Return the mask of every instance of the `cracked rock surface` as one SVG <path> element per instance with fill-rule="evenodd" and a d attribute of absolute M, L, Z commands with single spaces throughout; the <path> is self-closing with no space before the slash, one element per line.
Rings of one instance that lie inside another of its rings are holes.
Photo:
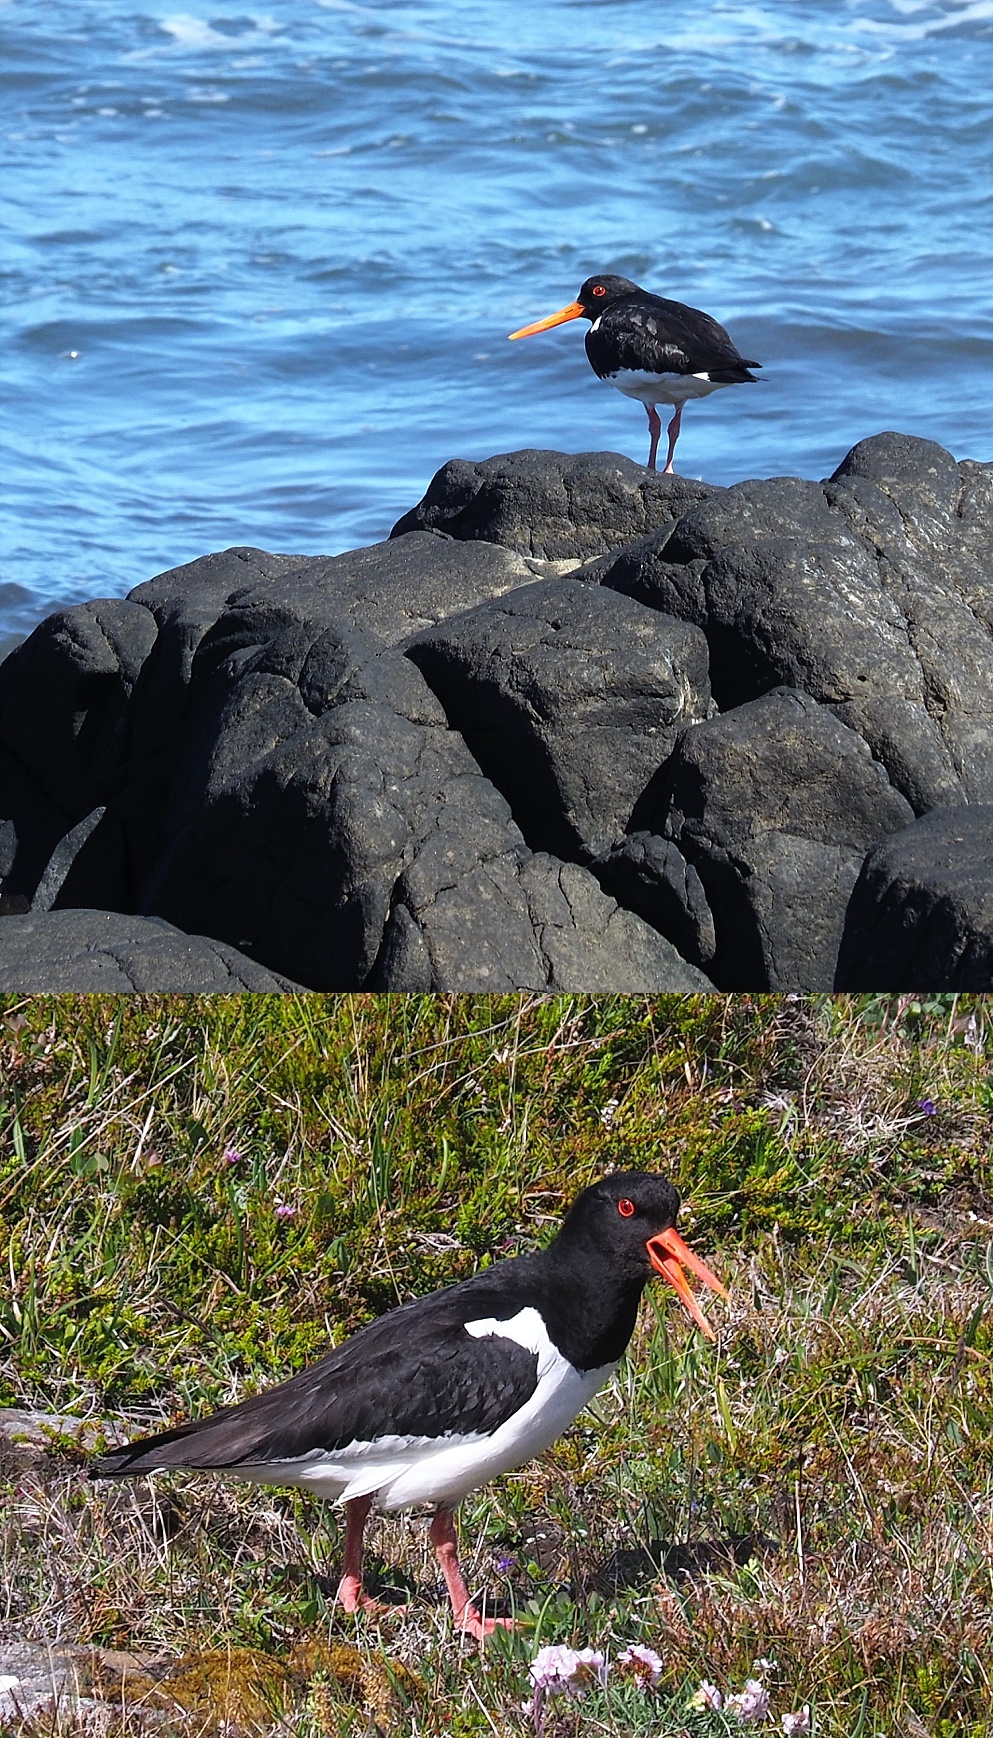
<path fill-rule="evenodd" d="M 710 701 L 706 640 L 700 630 L 597 587 L 564 577 L 535 583 L 446 621 L 414 638 L 407 649 L 476 758 L 508 800 L 530 846 L 572 856 L 586 848 L 595 855 L 623 831 L 637 803 L 670 754 L 682 726 L 707 718 Z"/>
<path fill-rule="evenodd" d="M 569 454 L 528 448 L 482 461 L 451 460 L 436 474 L 421 502 L 398 521 L 390 535 L 395 539 L 416 530 L 435 529 L 465 541 L 482 539 L 529 556 L 568 566 L 618 548 L 646 533 L 670 529 L 692 504 L 724 494 L 721 488 L 690 479 L 653 473 L 621 455 L 606 453 Z"/>
<path fill-rule="evenodd" d="M 653 473 L 617 455 L 523 452 L 445 465 L 386 542 L 331 558 L 230 549 L 159 575 L 128 595 L 56 612 L 0 666 L 0 911 L 1 973 L 11 988 L 36 989 L 43 959 L 54 989 L 83 987 L 88 955 L 103 987 L 171 989 L 183 941 L 215 950 L 194 969 L 231 973 L 226 984 L 345 990 L 828 990 L 854 955 L 871 877 L 903 839 L 900 924 L 880 923 L 880 979 L 904 989 L 960 988 L 961 971 L 989 975 L 986 908 L 961 892 L 978 873 L 977 817 L 993 800 L 993 468 L 893 433 L 861 441 L 824 483 L 785 477 L 722 488 Z M 936 887 L 956 877 L 966 945 L 904 947 Z M 122 962 L 98 927 L 111 919 L 161 922 Z"/>
<path fill-rule="evenodd" d="M 879 840 L 914 819 L 910 805 L 893 787 L 861 738 L 810 697 L 792 689 L 778 689 L 682 735 L 672 758 L 657 827 L 696 871 L 713 918 L 714 948 L 706 963 L 718 982 L 760 982 L 775 990 L 830 982 L 838 952 L 847 904 L 867 851 Z"/>
<path fill-rule="evenodd" d="M 993 676 L 993 468 L 954 458 L 933 442 L 885 434 L 859 443 L 825 484 L 785 478 L 738 484 L 690 509 L 673 529 L 655 533 L 595 569 L 601 583 L 702 627 L 710 644 L 712 692 L 722 713 L 783 684 L 805 691 L 860 735 L 917 814 L 943 803 L 993 801 L 990 707 Z"/>

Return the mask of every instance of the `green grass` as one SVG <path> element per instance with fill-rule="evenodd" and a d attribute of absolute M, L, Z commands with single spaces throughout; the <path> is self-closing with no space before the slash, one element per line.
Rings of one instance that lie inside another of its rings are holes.
<path fill-rule="evenodd" d="M 243 1658 L 273 1677 L 265 1706 L 227 1725 L 317 1733 L 477 1734 L 530 1732 L 528 1665 L 539 1645 L 653 1646 L 666 1661 L 662 1684 L 648 1695 L 616 1673 L 581 1701 L 547 1700 L 542 1735 L 741 1733 L 741 1723 L 686 1707 L 701 1678 L 737 1690 L 763 1657 L 775 1717 L 809 1702 L 820 1738 L 987 1738 L 993 1731 L 993 1072 L 993 1006 L 980 998 L 369 998 L 319 997 L 47 997 L 0 1000 L 0 1403 L 66 1414 L 114 1437 L 201 1412 L 282 1378 L 380 1311 L 547 1238 L 576 1189 L 617 1163 L 666 1171 L 684 1193 L 683 1231 L 729 1283 L 730 1304 L 707 1306 L 720 1340 L 708 1347 L 658 1287 L 649 1293 L 627 1361 L 591 1408 L 545 1457 L 470 1497 L 461 1515 L 470 1578 L 522 1621 L 481 1651 L 453 1635 L 419 1516 L 382 1517 L 369 1529 L 373 1564 L 411 1596 L 406 1612 L 356 1623 L 332 1609 L 338 1512 L 292 1492 L 256 1491 L 187 1477 L 91 1487 L 83 1453 L 66 1439 L 26 1469 L 0 1460 L 1 1636 L 79 1643 L 163 1661 Z M 115 1732 L 220 1730 L 209 1698 L 153 1714 L 117 1694 Z M 287 1662 L 312 1638 L 359 1644 L 360 1671 L 347 1648 L 295 1678 Z M 63 1708 L 29 1730 L 77 1733 L 84 1718 Z"/>

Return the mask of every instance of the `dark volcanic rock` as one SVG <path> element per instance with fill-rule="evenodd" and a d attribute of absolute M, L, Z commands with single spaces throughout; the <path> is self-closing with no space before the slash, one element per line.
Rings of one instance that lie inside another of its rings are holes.
<path fill-rule="evenodd" d="M 868 855 L 850 901 L 836 977 L 838 990 L 896 992 L 993 991 L 993 804 L 939 808 L 882 842 Z"/>
<path fill-rule="evenodd" d="M 2 713 L 4 814 L 16 818 L 4 877 L 9 892 L 31 894 L 63 835 L 124 783 L 129 743 L 130 706 L 135 684 L 156 638 L 156 626 L 148 612 L 123 600 L 102 600 L 61 611 L 46 619 L 0 667 L 0 706 Z"/>
<path fill-rule="evenodd" d="M 481 771 L 418 671 L 401 654 L 366 646 L 355 629 L 312 628 L 314 645 L 302 645 L 296 619 L 280 623 L 265 603 L 269 643 L 261 646 L 253 605 L 242 605 L 205 638 L 194 677 L 193 753 L 176 785 L 164 830 L 169 840 L 141 902 L 187 928 L 202 928 L 244 943 L 312 987 L 468 990 L 566 987 L 555 974 L 555 951 L 541 942 L 545 916 L 528 897 L 528 850 L 502 797 Z M 587 941 L 582 988 L 675 987 L 673 957 L 637 919 L 615 920 L 609 949 L 600 932 L 613 906 Z M 253 656 L 243 660 L 244 640 L 253 644 Z M 590 896 L 604 897 L 590 879 Z"/>
<path fill-rule="evenodd" d="M 151 991 L 176 993 L 289 991 L 302 987 L 256 963 L 229 946 L 205 936 L 185 934 L 158 919 L 101 910 L 71 909 L 0 918 L 0 991 L 26 993 Z"/>
<path fill-rule="evenodd" d="M 415 638 L 407 648 L 480 765 L 505 796 L 530 847 L 567 856 L 604 850 L 626 825 L 637 802 L 670 753 L 681 726 L 706 717 L 710 700 L 705 639 L 700 631 L 599 588 L 564 578 L 537 582 L 447 621 Z"/>
<path fill-rule="evenodd" d="M 603 888 L 623 906 L 639 915 L 670 940 L 684 959 L 709 971 L 717 948 L 714 919 L 700 875 L 671 841 L 651 832 L 635 831 L 617 842 L 589 866 Z"/>
<path fill-rule="evenodd" d="M 328 559 L 232 549 L 156 577 L 123 600 L 59 611 L 0 669 L 0 912 L 30 913 L 32 925 L 82 909 L 160 916 L 189 936 L 209 936 L 296 983 L 316 988 L 644 990 L 705 987 L 700 967 L 724 989 L 830 987 L 845 906 L 866 851 L 919 813 L 962 802 L 993 805 L 993 467 L 954 459 L 932 443 L 888 434 L 858 444 L 825 484 L 782 478 L 721 489 L 649 472 L 615 455 L 526 453 L 446 466 L 388 542 Z M 969 857 L 971 830 L 951 842 L 922 834 L 914 900 Z M 980 958 L 985 912 L 967 907 L 960 899 L 963 958 Z M 708 720 L 709 684 L 724 716 Z"/>
<path fill-rule="evenodd" d="M 423 863 L 400 877 L 379 961 L 367 984 L 370 989 L 419 991 L 447 987 L 476 992 L 534 988 L 594 993 L 635 993 L 646 990 L 705 991 L 714 988 L 708 979 L 679 956 L 672 945 L 631 912 L 618 908 L 586 870 L 544 854 L 495 860 L 453 883 L 423 873 Z"/>
<path fill-rule="evenodd" d="M 716 942 L 709 966 L 716 985 L 724 989 L 828 990 L 832 986 L 847 902 L 867 851 L 875 842 L 912 819 L 911 807 L 892 787 L 862 740 L 804 694 L 780 689 L 683 734 L 673 759 L 657 826 L 696 870 L 712 915 Z"/>
<path fill-rule="evenodd" d="M 437 533 L 425 531 L 401 541 L 386 541 L 331 557 L 268 557 L 280 564 L 278 570 L 247 577 L 235 588 L 229 584 L 233 556 L 262 555 L 255 551 L 228 551 L 171 571 L 135 588 L 128 597 L 156 613 L 190 615 L 192 599 L 197 617 L 209 624 L 228 608 L 266 597 L 279 607 L 292 607 L 303 622 L 321 619 L 358 626 L 366 637 L 383 645 L 397 645 L 414 633 L 534 579 L 534 570 L 518 555 L 491 542 L 465 546 Z"/>
<path fill-rule="evenodd" d="M 671 527 L 694 503 L 723 494 L 722 489 L 693 480 L 651 472 L 621 455 L 610 453 L 567 454 L 530 448 L 481 461 L 451 460 L 434 476 L 423 499 L 394 525 L 392 539 L 419 530 L 436 528 L 462 540 L 484 539 L 532 557 L 572 564 L 616 548 L 645 533 Z"/>
<path fill-rule="evenodd" d="M 862 737 L 917 813 L 947 802 L 993 800 L 993 585 L 993 467 L 955 460 L 935 443 L 887 433 L 859 443 L 825 485 L 788 478 L 742 483 L 688 511 L 673 532 L 662 531 L 596 568 L 602 583 L 702 627 L 711 646 L 711 682 L 717 704 L 726 711 L 780 684 L 796 686 L 827 706 Z"/>
<path fill-rule="evenodd" d="M 570 988 L 559 972 L 575 966 L 578 986 L 593 989 L 678 989 L 698 980 L 650 928 L 606 898 L 595 881 L 570 865 L 536 867 L 504 799 L 484 775 L 403 647 L 413 633 L 534 579 L 533 569 L 506 549 L 422 533 L 343 557 L 300 561 L 243 550 L 205 559 L 137 588 L 123 609 L 145 625 L 148 654 L 129 684 L 112 759 L 82 710 L 63 712 L 52 750 L 95 742 L 103 756 L 94 768 L 86 758 L 55 825 L 39 832 L 36 806 L 26 799 L 15 806 L 10 894 L 25 886 L 37 908 L 107 905 L 163 917 L 186 933 L 211 935 L 313 988 Z M 16 657 L 3 724 L 8 751 L 17 754 L 23 728 L 16 665 L 36 657 L 30 642 Z M 57 647 L 45 679 L 62 683 L 64 658 Z M 594 932 L 581 935 L 576 912 L 595 913 Z M 71 643 L 76 612 L 66 612 Z"/>
<path fill-rule="evenodd" d="M 82 824 L 88 836 L 71 864 L 60 860 L 60 903 L 133 909 L 167 842 L 161 832 L 189 732 L 193 669 L 205 634 L 213 630 L 215 661 L 219 619 L 233 632 L 242 659 L 254 636 L 263 645 L 275 634 L 284 638 L 284 661 L 293 666 L 293 637 L 308 649 L 321 637 L 314 624 L 365 621 L 363 645 L 389 644 L 443 617 L 533 578 L 532 570 L 506 550 L 480 545 L 467 550 L 449 540 L 423 533 L 400 544 L 385 543 L 336 558 L 299 558 L 240 548 L 209 556 L 138 586 L 125 601 L 78 606 L 49 618 L 0 668 L 0 723 L 5 813 L 13 818 L 16 842 L 4 876 L 6 893 L 32 897 L 63 836 Z M 335 675 L 317 653 L 303 676 L 307 703 L 313 703 L 316 679 L 334 687 Z"/>

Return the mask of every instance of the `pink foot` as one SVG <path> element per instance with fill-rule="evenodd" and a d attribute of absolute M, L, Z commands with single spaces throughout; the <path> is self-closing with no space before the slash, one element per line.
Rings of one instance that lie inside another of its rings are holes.
<path fill-rule="evenodd" d="M 360 1611 L 373 1615 L 397 1614 L 406 1612 L 408 1608 L 406 1604 L 400 1605 L 384 1604 L 364 1592 L 361 1582 L 357 1576 L 352 1574 L 344 1574 L 340 1580 L 336 1594 L 336 1601 L 348 1615 L 354 1614 Z"/>
<path fill-rule="evenodd" d="M 371 1495 L 349 1500 L 346 1504 L 346 1534 L 343 1571 L 336 1593 L 336 1601 L 348 1615 L 361 1611 L 374 1615 L 403 1612 L 407 1607 L 403 1605 L 385 1605 L 365 1593 L 362 1585 L 361 1570 L 362 1548 L 364 1527 L 373 1502 Z"/>
<path fill-rule="evenodd" d="M 456 1620 L 459 1629 L 478 1640 L 483 1640 L 499 1629 L 512 1630 L 517 1627 L 515 1620 L 505 1617 L 483 1618 L 476 1608 L 470 1605 L 457 1615 Z"/>
<path fill-rule="evenodd" d="M 514 1619 L 500 1617 L 484 1618 L 471 1600 L 458 1559 L 453 1515 L 451 1510 L 438 1508 L 431 1524 L 431 1537 L 445 1580 L 456 1624 L 460 1630 L 478 1640 L 483 1640 L 497 1629 L 514 1629 Z"/>

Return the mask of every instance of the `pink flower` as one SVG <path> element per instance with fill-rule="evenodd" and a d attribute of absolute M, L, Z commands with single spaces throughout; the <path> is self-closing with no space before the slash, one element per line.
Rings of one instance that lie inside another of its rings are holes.
<path fill-rule="evenodd" d="M 810 1704 L 805 1704 L 801 1710 L 791 1713 L 784 1713 L 781 1718 L 782 1730 L 786 1738 L 793 1738 L 797 1734 L 807 1734 L 811 1731 L 810 1712 Z"/>
<path fill-rule="evenodd" d="M 285 1220 L 290 1220 L 296 1217 L 297 1213 L 297 1208 L 289 1204 L 279 1201 L 275 1207 L 275 1216 L 280 1219 Z"/>
<path fill-rule="evenodd" d="M 663 1659 L 653 1650 L 641 1645 L 635 1644 L 625 1649 L 617 1658 L 618 1667 L 627 1668 L 628 1675 L 635 1677 L 645 1688 L 654 1687 L 660 1680 L 664 1667 Z"/>
<path fill-rule="evenodd" d="M 564 1691 L 571 1696 L 583 1696 L 593 1682 L 606 1682 L 607 1669 L 604 1654 L 589 1647 L 579 1651 L 559 1644 L 541 1648 L 530 1666 L 530 1676 L 537 1692 L 554 1693 Z"/>
<path fill-rule="evenodd" d="M 720 1690 L 710 1682 L 703 1680 L 695 1693 L 690 1699 L 689 1705 L 694 1708 L 705 1711 L 719 1711 L 722 1706 L 722 1698 Z"/>
<path fill-rule="evenodd" d="M 744 1723 L 756 1724 L 765 1720 L 769 1712 L 770 1700 L 769 1693 L 757 1679 L 747 1680 L 742 1691 L 729 1696 L 725 1704 L 725 1713 L 733 1715 Z"/>
<path fill-rule="evenodd" d="M 227 1147 L 223 1153 L 222 1162 L 230 1166 L 243 1162 L 243 1156 L 241 1152 L 232 1147 Z"/>

